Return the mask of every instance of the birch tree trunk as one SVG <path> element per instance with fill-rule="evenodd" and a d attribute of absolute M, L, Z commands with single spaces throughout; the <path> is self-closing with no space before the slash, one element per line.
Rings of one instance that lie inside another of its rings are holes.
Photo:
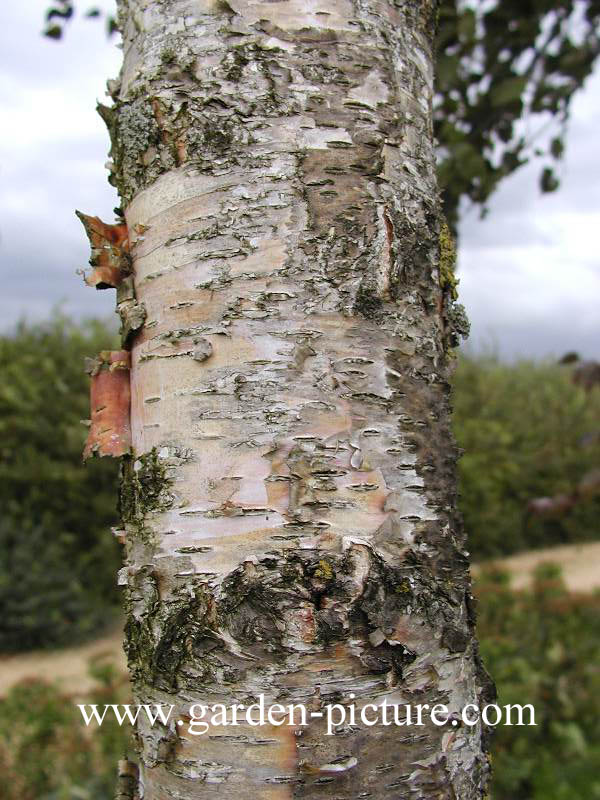
<path fill-rule="evenodd" d="M 455 506 L 455 448 L 449 426 L 448 354 L 462 325 L 454 300 L 449 244 L 439 217 L 431 123 L 434 0 L 118 0 L 125 59 L 119 80 L 108 84 L 115 106 L 101 109 L 112 136 L 112 175 L 123 202 L 129 240 L 118 293 L 125 349 L 131 351 L 131 455 L 124 456 L 121 504 L 126 541 L 127 652 L 137 702 L 176 704 L 170 726 L 138 722 L 139 792 L 146 800 L 174 798 L 455 798 L 469 800 L 485 795 L 488 767 L 483 727 L 426 724 L 422 727 L 344 725 L 327 737 L 324 719 L 311 718 L 307 726 L 214 726 L 203 736 L 190 735 L 186 718 L 191 703 L 253 704 L 261 693 L 269 703 L 302 703 L 313 713 L 332 703 L 444 704 L 458 713 L 466 703 L 483 704 L 489 688 L 474 642 L 468 559 Z M 128 367 L 121 350 L 102 363 Z M 118 284 L 97 273 L 94 285 Z"/>

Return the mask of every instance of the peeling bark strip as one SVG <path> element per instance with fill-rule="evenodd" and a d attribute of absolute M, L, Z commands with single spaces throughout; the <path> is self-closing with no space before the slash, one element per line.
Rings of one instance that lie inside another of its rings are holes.
<path fill-rule="evenodd" d="M 76 210 L 76 214 L 83 224 L 92 249 L 90 264 L 94 269 L 90 275 L 84 278 L 88 285 L 97 289 L 117 288 L 123 279 L 130 271 L 129 246 L 127 227 L 124 223 L 113 225 L 106 224 L 97 217 L 91 217 Z"/>
<path fill-rule="evenodd" d="M 90 361 L 87 368 L 91 378 L 90 398 L 91 424 L 83 455 L 84 460 L 94 455 L 118 457 L 129 453 L 131 448 L 130 401 L 130 355 L 129 351 L 102 351 L 96 359 Z"/>
<path fill-rule="evenodd" d="M 147 800 L 174 798 L 415 798 L 472 800 L 484 796 L 488 770 L 482 727 L 343 727 L 326 738 L 324 720 L 312 719 L 307 729 L 214 726 L 206 735 L 194 737 L 183 720 L 192 703 L 252 704 L 262 692 L 268 703 L 303 703 L 313 712 L 328 703 L 444 703 L 455 713 L 468 703 L 483 704 L 492 692 L 477 655 L 464 536 L 455 509 L 455 448 L 450 431 L 446 349 L 457 331 L 452 281 L 440 272 L 441 230 L 432 141 L 432 33 L 435 2 L 382 0 L 119 0 L 125 60 L 119 81 L 108 84 L 115 106 L 100 108 L 112 134 L 112 181 L 119 187 L 131 236 L 134 298 L 146 311 L 131 348 L 133 454 L 123 462 L 121 506 L 126 533 L 127 649 L 137 702 L 175 704 L 170 727 L 139 722 L 140 794 Z"/>

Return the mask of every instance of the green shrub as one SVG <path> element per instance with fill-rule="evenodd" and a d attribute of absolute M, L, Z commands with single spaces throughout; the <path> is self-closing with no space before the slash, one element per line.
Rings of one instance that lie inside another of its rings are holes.
<path fill-rule="evenodd" d="M 482 655 L 487 668 L 497 684 L 499 705 L 531 703 L 535 709 L 536 727 L 497 726 L 492 743 L 493 800 L 590 800 L 600 797 L 600 671 L 600 592 L 593 595 L 569 594 L 556 574 L 556 566 L 539 571 L 533 590 L 517 592 L 511 590 L 507 576 L 500 573 L 484 573 L 477 587 L 478 605 L 478 632 Z"/>
<path fill-rule="evenodd" d="M 128 686 L 122 678 L 117 678 L 115 670 L 105 668 L 95 674 L 101 682 L 91 696 L 84 699 L 74 699 L 60 692 L 55 686 L 39 681 L 27 681 L 15 686 L 0 703 L 0 780 L 3 800 L 104 800 L 113 797 L 118 759 L 123 758 L 131 748 L 131 725 L 119 726 L 113 715 L 106 715 L 103 726 L 93 725 L 86 727 L 76 703 L 81 702 L 103 704 L 129 702 Z"/>
<path fill-rule="evenodd" d="M 546 519 L 527 518 L 527 502 L 534 498 L 571 492 L 585 473 L 600 464 L 599 445 L 583 448 L 580 443 L 582 436 L 598 430 L 600 415 L 600 389 L 587 394 L 572 384 L 568 367 L 528 362 L 506 365 L 492 358 L 472 358 L 461 355 L 454 378 L 454 428 L 457 442 L 465 452 L 459 462 L 460 507 L 464 517 L 471 555 L 477 560 L 574 541 L 597 538 L 600 497 L 576 505 L 568 514 Z"/>
<path fill-rule="evenodd" d="M 83 369 L 83 358 L 114 345 L 114 333 L 107 325 L 93 320 L 76 326 L 57 314 L 49 323 L 34 325 L 21 324 L 14 335 L 0 337 L 0 503 L 0 652 L 70 643 L 107 619 L 107 609 L 119 602 L 114 580 L 120 561 L 119 548 L 109 530 L 116 521 L 116 493 L 118 464 L 110 459 L 92 460 L 84 468 L 81 455 L 87 429 L 80 422 L 89 416 L 89 380 Z"/>

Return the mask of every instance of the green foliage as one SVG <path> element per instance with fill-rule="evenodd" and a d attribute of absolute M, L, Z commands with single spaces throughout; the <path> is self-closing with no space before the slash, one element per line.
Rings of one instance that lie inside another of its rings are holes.
<path fill-rule="evenodd" d="M 498 0 L 441 0 L 437 41 L 437 93 L 434 113 L 435 133 L 440 146 L 439 175 L 446 217 L 452 230 L 456 229 L 461 200 L 467 198 L 483 207 L 501 180 L 535 156 L 542 156 L 545 162 L 540 179 L 541 191 L 552 192 L 560 185 L 552 167 L 562 156 L 571 99 L 591 72 L 600 50 L 600 2 L 595 0 Z M 545 129 L 550 117 L 558 133 L 543 145 L 536 139 Z"/>
<path fill-rule="evenodd" d="M 598 538 L 599 496 L 576 505 L 569 513 L 548 518 L 536 518 L 526 515 L 527 503 L 534 498 L 569 493 L 583 476 L 600 462 L 598 441 L 587 447 L 580 446 L 584 435 L 597 430 L 600 417 L 600 391 L 586 392 L 572 383 L 568 367 L 527 362 L 507 366 L 492 358 L 471 358 L 461 355 L 454 378 L 454 430 L 459 445 L 465 451 L 459 463 L 460 505 L 469 538 L 468 548 L 475 560 L 509 554 L 517 551 Z"/>
<path fill-rule="evenodd" d="M 27 681 L 15 686 L 0 703 L 0 781 L 3 787 L 3 800 L 104 800 L 113 796 L 117 761 L 126 754 L 130 746 L 131 727 L 126 725 L 120 727 L 113 715 L 107 714 L 101 727 L 93 723 L 87 729 L 76 703 L 81 702 L 103 704 L 129 702 L 127 682 L 106 665 L 96 667 L 94 676 L 101 682 L 89 698 L 75 699 L 60 692 L 55 686 L 39 681 Z"/>
<path fill-rule="evenodd" d="M 73 642 L 77 637 L 96 628 L 107 617 L 107 607 L 118 602 L 114 578 L 120 562 L 118 547 L 109 529 L 116 522 L 117 462 L 108 459 L 90 461 L 84 468 L 81 455 L 87 429 L 79 421 L 89 416 L 89 380 L 83 369 L 83 359 L 112 344 L 115 334 L 100 322 L 88 322 L 78 327 L 57 315 L 49 323 L 29 326 L 21 323 L 14 336 L 0 337 L 0 368 L 3 378 L 0 387 L 0 586 L 0 651 L 40 647 Z"/>
<path fill-rule="evenodd" d="M 536 727 L 497 726 L 492 745 L 493 767 L 493 800 L 592 800 L 600 797 L 600 670 L 600 595 L 570 595 L 552 569 L 541 568 L 531 592 L 512 592 L 506 575 L 490 573 L 483 576 L 478 586 L 478 630 L 482 655 L 487 668 L 497 683 L 499 705 L 531 703 L 535 709 Z"/>
<path fill-rule="evenodd" d="M 73 0 L 52 0 L 52 4 L 47 10 L 45 15 L 46 23 L 45 27 L 43 31 L 43 35 L 51 39 L 60 40 L 63 35 L 66 23 L 73 18 L 76 9 Z M 109 36 L 117 32 L 118 28 L 115 18 L 109 14 L 104 14 L 99 8 L 92 6 L 85 11 L 83 16 L 88 19 L 93 19 L 105 17 L 106 21 L 106 31 Z"/>

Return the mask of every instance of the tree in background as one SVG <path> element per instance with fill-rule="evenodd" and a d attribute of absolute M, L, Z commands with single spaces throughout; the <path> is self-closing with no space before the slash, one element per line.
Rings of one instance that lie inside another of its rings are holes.
<path fill-rule="evenodd" d="M 504 364 L 491 357 L 470 358 L 462 355 L 453 376 L 454 400 L 453 426 L 458 443 L 464 451 L 459 463 L 460 485 L 460 504 L 469 536 L 469 549 L 475 560 L 479 561 L 520 551 L 598 538 L 598 516 L 600 512 L 598 485 L 600 390 L 586 391 L 581 385 L 573 384 L 569 369 L 555 364 L 524 361 L 514 364 Z"/>
<path fill-rule="evenodd" d="M 540 157 L 544 163 L 540 179 L 541 191 L 552 192 L 560 185 L 553 166 L 562 158 L 570 106 L 573 98 L 591 72 L 600 51 L 600 2 L 596 0 L 483 0 L 468 2 L 461 0 L 443 0 L 440 5 L 437 45 L 435 132 L 439 145 L 439 176 L 446 216 L 451 227 L 456 231 L 460 210 L 469 201 L 485 209 L 486 203 L 501 181 L 533 157 Z"/>

